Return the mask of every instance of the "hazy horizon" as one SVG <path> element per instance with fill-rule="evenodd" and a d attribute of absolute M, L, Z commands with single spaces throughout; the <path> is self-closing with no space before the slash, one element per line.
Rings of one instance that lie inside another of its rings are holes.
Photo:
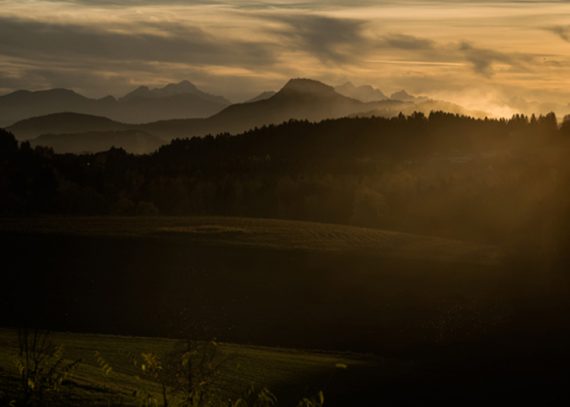
<path fill-rule="evenodd" d="M 235 103 L 269 90 L 278 90 L 289 78 L 309 77 L 335 86 L 349 80 L 356 85 L 370 84 L 388 94 L 403 89 L 415 94 L 424 94 L 497 115 L 554 111 L 561 116 L 570 110 L 570 46 L 570 7 L 566 2 L 512 1 L 500 2 L 398 1 L 384 2 L 336 0 L 332 2 L 272 1 L 197 1 L 190 3 L 173 0 L 158 1 L 134 0 L 125 2 L 80 0 L 59 1 L 39 0 L 0 0 L 0 94 L 20 89 L 70 88 L 87 96 L 121 95 L 141 85 L 155 87 L 187 79 L 205 91 L 225 96 Z"/>

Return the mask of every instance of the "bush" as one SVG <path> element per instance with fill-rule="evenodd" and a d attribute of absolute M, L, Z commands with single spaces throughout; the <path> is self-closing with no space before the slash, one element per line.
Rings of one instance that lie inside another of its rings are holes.
<path fill-rule="evenodd" d="M 51 343 L 49 332 L 37 329 L 31 330 L 21 328 L 18 332 L 18 342 L 19 350 L 16 360 L 16 365 L 19 375 L 20 387 L 17 399 L 10 404 L 18 406 L 42 406 L 47 405 L 49 396 L 59 392 L 64 381 L 81 361 L 67 361 L 64 357 L 63 347 Z"/>

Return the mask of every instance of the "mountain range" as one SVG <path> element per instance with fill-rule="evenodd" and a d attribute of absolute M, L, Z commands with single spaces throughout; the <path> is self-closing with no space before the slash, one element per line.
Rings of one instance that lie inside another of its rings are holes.
<path fill-rule="evenodd" d="M 133 129 L 126 129 L 124 130 L 96 131 L 62 134 L 45 134 L 38 137 L 33 141 L 33 145 L 49 146 L 59 153 L 71 153 L 78 154 L 86 152 L 96 152 L 109 150 L 111 147 L 122 148 L 134 154 L 143 154 L 154 151 L 165 142 L 159 138 L 139 130 Z"/>
<path fill-rule="evenodd" d="M 335 91 L 340 94 L 349 97 L 359 100 L 363 102 L 369 102 L 380 101 L 389 99 L 382 91 L 373 87 L 369 85 L 355 86 L 351 82 L 347 82 L 342 85 L 335 87 Z"/>
<path fill-rule="evenodd" d="M 218 112 L 231 104 L 228 100 L 221 96 L 212 95 L 202 91 L 187 80 L 176 84 L 169 84 L 161 88 L 151 89 L 145 86 L 141 86 L 122 97 L 118 98 L 111 96 L 98 99 L 89 98 L 67 89 L 55 89 L 36 91 L 20 90 L 0 97 L 0 126 L 5 126 L 27 118 L 55 113 L 66 112 L 80 113 L 107 117 L 113 120 L 129 123 L 138 123 L 179 118 L 206 117 Z"/>
<path fill-rule="evenodd" d="M 409 94 L 404 90 L 392 94 L 391 97 L 386 96 L 382 91 L 369 85 L 356 86 L 349 81 L 341 85 L 334 87 L 334 90 L 341 95 L 355 99 L 364 102 L 372 102 L 381 101 L 389 99 L 392 99 L 400 101 L 410 101 L 415 99 L 415 97 Z M 266 91 L 253 98 L 248 100 L 247 102 L 254 102 L 267 99 L 276 94 L 278 92 L 272 91 Z"/>
<path fill-rule="evenodd" d="M 100 148 L 115 146 L 139 152 L 146 146 L 150 148 L 156 145 L 156 139 L 161 140 L 165 143 L 173 139 L 223 133 L 237 133 L 265 125 L 276 124 L 293 119 L 315 121 L 353 116 L 378 116 L 389 117 L 402 113 L 411 113 L 418 110 L 427 113 L 433 110 L 441 110 L 480 117 L 481 113 L 467 111 L 460 106 L 451 103 L 416 97 L 403 92 L 394 95 L 408 100 L 386 98 L 382 100 L 365 101 L 343 95 L 333 87 L 311 79 L 292 79 L 286 83 L 284 87 L 274 94 L 266 93 L 252 101 L 230 105 L 207 118 L 199 118 L 164 120 L 140 124 L 131 124 L 102 117 L 67 112 L 32 118 L 21 121 L 7 128 L 20 139 L 33 139 L 32 144 L 39 144 L 53 147 L 58 151 L 65 151 L 65 139 L 78 138 L 77 134 L 89 132 L 91 137 L 102 137 L 103 132 L 111 132 L 115 135 L 105 139 L 116 144 L 104 144 Z M 119 133 L 128 130 L 137 130 L 137 147 L 132 149 L 129 142 L 117 144 Z M 364 96 L 379 95 L 376 89 L 368 87 L 343 86 L 343 91 Z M 98 143 L 86 144 L 83 150 L 75 141 L 73 151 L 99 151 L 92 148 Z M 148 89 L 138 89 L 136 93 L 151 93 L 160 100 L 163 97 Z M 144 144 L 140 140 L 145 137 L 149 138 Z M 53 143 L 57 138 L 57 144 Z"/>

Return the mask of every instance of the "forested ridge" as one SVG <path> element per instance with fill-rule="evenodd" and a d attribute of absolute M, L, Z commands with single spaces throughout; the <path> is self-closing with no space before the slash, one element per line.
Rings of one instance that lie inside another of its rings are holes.
<path fill-rule="evenodd" d="M 119 149 L 93 154 L 56 154 L 49 149 L 18 142 L 6 130 L 0 133 L 0 214 L 7 216 L 38 214 L 93 215 L 224 215 L 299 219 L 377 227 L 466 238 L 493 240 L 514 233 L 538 233 L 547 224 L 558 222 L 565 212 L 567 197 L 565 189 L 568 170 L 567 157 L 570 150 L 570 125 L 567 120 L 560 127 L 554 114 L 537 117 L 517 115 L 510 119 L 478 119 L 435 111 L 428 116 L 419 113 L 391 118 L 346 118 L 319 122 L 295 121 L 253 129 L 238 135 L 223 134 L 174 140 L 151 155 L 133 155 Z"/>

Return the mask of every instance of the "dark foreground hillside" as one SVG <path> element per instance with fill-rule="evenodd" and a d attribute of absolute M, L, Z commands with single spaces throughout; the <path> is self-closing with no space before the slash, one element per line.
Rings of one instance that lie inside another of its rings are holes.
<path fill-rule="evenodd" d="M 11 288 L 2 295 L 1 326 L 19 326 L 24 323 L 56 330 L 219 340 L 250 344 L 365 353 L 375 360 L 387 360 L 374 368 L 359 370 L 355 385 L 348 377 L 344 397 L 334 391 L 344 387 L 333 386 L 331 405 L 350 405 L 355 400 L 367 403 L 381 401 L 394 405 L 421 405 L 426 402 L 467 405 L 502 400 L 558 401 L 566 397 L 568 321 L 568 279 L 562 270 L 548 269 L 539 258 L 512 257 L 497 247 L 443 239 L 313 223 L 217 218 L 63 218 L 45 219 L 2 220 L 0 239 L 4 249 L 2 286 Z M 520 386 L 526 391 L 512 394 Z M 90 349 L 98 349 L 95 341 Z"/>
<path fill-rule="evenodd" d="M 3 322 L 13 326 L 23 321 L 63 330 L 72 329 L 94 332 L 165 336 L 196 335 L 250 343 L 311 348 L 367 351 L 382 349 L 395 350 L 439 340 L 441 321 L 448 309 L 458 307 L 468 313 L 497 313 L 497 318 L 509 312 L 507 299 L 497 300 L 497 292 L 508 277 L 501 267 L 502 255 L 495 247 L 443 239 L 349 227 L 298 222 L 221 218 L 53 218 L 49 219 L 3 220 L 0 235 L 6 252 L 4 263 L 10 270 L 22 270 L 3 275 L 5 285 L 13 288 L 3 298 Z"/>
<path fill-rule="evenodd" d="M 276 396 L 278 405 L 293 406 L 304 397 L 313 397 L 320 391 L 326 393 L 327 405 L 347 405 L 352 401 L 356 401 L 362 393 L 371 390 L 371 379 L 399 375 L 405 369 L 398 361 L 365 355 L 307 351 L 293 349 L 240 345 L 216 342 L 214 346 L 220 369 L 215 373 L 212 392 L 222 403 L 207 406 L 227 406 L 227 400 L 236 400 L 246 394 L 253 385 L 256 389 L 268 388 Z M 161 390 L 159 383 L 141 372 L 133 362 L 144 353 L 156 355 L 164 364 L 164 369 L 171 369 L 176 355 L 184 351 L 187 339 L 173 339 L 93 334 L 51 333 L 50 340 L 64 347 L 67 360 L 81 360 L 61 394 L 54 394 L 47 405 L 66 406 L 140 406 L 141 402 L 134 394 L 142 389 L 160 400 Z M 17 372 L 13 362 L 18 352 L 18 333 L 14 330 L 0 329 L 0 404 L 11 397 L 17 397 Z M 169 395 L 174 396 L 174 389 L 170 388 Z M 382 373 L 378 368 L 383 365 Z"/>

